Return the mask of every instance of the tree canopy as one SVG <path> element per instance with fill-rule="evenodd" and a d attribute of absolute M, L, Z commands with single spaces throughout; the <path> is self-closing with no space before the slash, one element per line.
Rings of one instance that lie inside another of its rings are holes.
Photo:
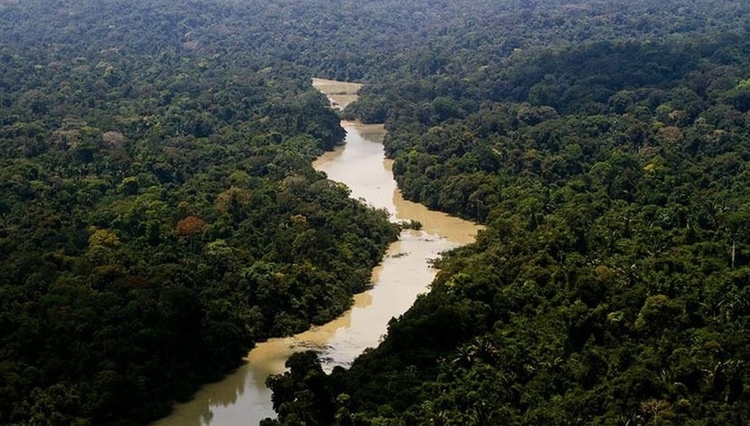
<path fill-rule="evenodd" d="M 350 369 L 323 375 L 313 353 L 290 358 L 291 373 L 270 380 L 280 418 L 267 424 L 409 425 L 424 424 L 742 424 L 750 422 L 748 348 L 750 234 L 748 198 L 750 63 L 746 1 L 477 0 L 473 1 L 320 0 L 60 1 L 0 1 L 0 317 L 0 425 L 139 425 L 167 412 L 170 402 L 188 397 L 198 385 L 233 368 L 252 342 L 330 320 L 348 306 L 351 294 L 367 286 L 371 269 L 397 232 L 383 211 L 373 211 L 348 198 L 348 190 L 309 168 L 312 157 L 342 142 L 344 134 L 324 97 L 310 88 L 311 75 L 366 83 L 360 98 L 343 115 L 387 125 L 386 150 L 404 196 L 444 211 L 483 222 L 488 227 L 476 243 L 446 255 L 431 291 L 391 325 L 382 345 L 359 358 Z"/>
<path fill-rule="evenodd" d="M 374 211 L 349 198 L 349 191 L 310 168 L 316 155 L 341 143 L 345 134 L 324 96 L 311 89 L 308 76 L 291 65 L 265 60 L 260 52 L 242 53 L 247 44 L 224 41 L 207 26 L 219 26 L 226 3 L 199 13 L 206 3 L 178 4 L 170 2 L 31 2 L 0 5 L 0 255 L 0 424 L 67 425 L 141 424 L 167 413 L 172 402 L 189 397 L 201 383 L 218 378 L 238 364 L 254 342 L 330 321 L 350 306 L 351 295 L 369 286 L 370 272 L 398 231 L 383 211 Z"/>
<path fill-rule="evenodd" d="M 439 263 L 441 271 L 429 294 L 420 298 L 410 311 L 391 323 L 383 344 L 360 357 L 348 371 L 336 369 L 322 388 L 306 390 L 333 403 L 334 425 L 494 424 L 744 424 L 750 419 L 748 408 L 748 247 L 747 228 L 749 115 L 744 95 L 750 70 L 750 51 L 745 23 L 729 17 L 737 3 L 613 3 L 580 1 L 525 3 L 476 17 L 468 4 L 459 19 L 474 24 L 425 35 L 425 42 L 409 52 L 409 64 L 373 81 L 346 114 L 368 121 L 386 121 L 386 153 L 395 159 L 394 173 L 405 196 L 429 206 L 487 224 L 477 243 L 448 254 Z M 297 424 L 300 407 L 287 398 L 278 423 Z M 483 40 L 473 49 L 457 47 L 474 37 Z M 286 379 L 274 382 L 285 399 Z M 512 40 L 506 34 L 511 30 L 524 36 Z"/>

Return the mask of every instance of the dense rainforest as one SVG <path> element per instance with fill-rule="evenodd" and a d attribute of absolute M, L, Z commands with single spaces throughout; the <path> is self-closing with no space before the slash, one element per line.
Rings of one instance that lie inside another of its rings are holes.
<path fill-rule="evenodd" d="M 207 19 L 218 25 L 220 14 L 201 18 L 197 3 L 182 11 L 182 3 L 150 1 L 136 2 L 3 2 L 0 6 L 0 380 L 0 425 L 138 425 L 168 413 L 172 401 L 189 397 L 201 383 L 218 378 L 239 363 L 253 343 L 267 337 L 287 334 L 334 319 L 351 304 L 351 295 L 369 286 L 371 270 L 398 232 L 385 211 L 375 211 L 350 198 L 348 189 L 329 181 L 309 165 L 318 154 L 342 142 L 345 134 L 324 96 L 311 88 L 308 72 L 244 52 L 246 45 L 216 42 L 206 47 L 189 31 Z"/>
<path fill-rule="evenodd" d="M 267 424 L 310 425 L 666 424 L 717 425 L 750 423 L 750 177 L 750 4 L 740 1 L 464 0 L 452 1 L 193 0 L 3 1 L 0 11 L 0 425 L 139 425 L 166 412 L 171 401 L 188 397 L 198 385 L 234 367 L 254 341 L 326 321 L 348 306 L 351 293 L 366 287 L 370 270 L 397 232 L 384 214 L 348 199 L 348 191 L 310 168 L 310 159 L 344 139 L 337 117 L 308 83 L 312 75 L 367 83 L 360 98 L 344 115 L 387 125 L 386 149 L 405 197 L 487 225 L 476 243 L 443 256 L 437 281 L 409 312 L 392 321 L 383 343 L 358 359 L 350 369 L 324 374 L 313 352 L 292 356 L 289 373 L 269 379 L 279 417 Z"/>
<path fill-rule="evenodd" d="M 750 154 L 750 48 L 746 5 L 738 2 L 549 2 L 495 5 L 494 13 L 473 15 L 472 5 L 462 4 L 464 14 L 447 15 L 444 29 L 425 36 L 425 45 L 409 50 L 413 61 L 375 77 L 346 115 L 387 125 L 386 152 L 395 160 L 394 173 L 405 196 L 434 208 L 483 222 L 489 227 L 473 245 L 449 253 L 439 263 L 441 271 L 429 294 L 420 298 L 411 310 L 391 323 L 384 343 L 360 357 L 348 371 L 338 369 L 326 377 L 312 353 L 296 355 L 288 363 L 292 371 L 269 380 L 280 419 L 267 424 L 407 425 L 570 424 L 611 425 L 639 424 L 712 425 L 750 423 Z"/>

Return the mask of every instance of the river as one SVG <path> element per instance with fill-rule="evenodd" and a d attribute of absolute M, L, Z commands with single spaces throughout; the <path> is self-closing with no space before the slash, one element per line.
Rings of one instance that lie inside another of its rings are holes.
<path fill-rule="evenodd" d="M 272 339 L 258 344 L 247 356 L 245 364 L 219 382 L 204 386 L 190 402 L 176 405 L 172 415 L 156 422 L 151 426 L 239 426 L 256 425 L 265 417 L 275 417 L 271 404 L 271 395 L 264 383 L 269 375 L 283 372 L 285 361 L 292 353 L 315 348 L 320 354 L 325 370 L 330 371 L 337 365 L 348 366 L 366 347 L 375 347 L 386 331 L 388 320 L 402 314 L 412 305 L 418 294 L 425 292 L 437 272 L 429 264 L 441 252 L 473 241 L 479 227 L 473 223 L 429 210 L 422 205 L 404 200 L 397 188 L 391 172 L 392 161 L 385 159 L 382 143 L 385 132 L 382 125 L 367 125 L 351 122 L 341 122 L 348 133 L 344 145 L 319 157 L 313 164 L 313 168 L 325 172 L 330 179 L 344 183 L 352 190 L 352 196 L 378 208 L 386 208 L 394 221 L 416 220 L 424 224 L 421 231 L 405 230 L 389 248 L 382 263 L 372 271 L 373 288 L 354 297 L 353 307 L 336 320 L 291 337 Z M 355 99 L 360 85 L 313 78 L 313 85 L 328 96 L 334 108 L 343 108 Z"/>

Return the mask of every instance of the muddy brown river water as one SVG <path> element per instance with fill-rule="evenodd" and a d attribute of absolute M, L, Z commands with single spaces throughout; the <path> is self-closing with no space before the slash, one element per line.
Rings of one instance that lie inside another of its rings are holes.
<path fill-rule="evenodd" d="M 403 231 L 399 240 L 390 246 L 382 263 L 372 271 L 373 288 L 355 296 L 352 308 L 336 320 L 291 337 L 273 339 L 260 343 L 247 355 L 245 364 L 219 382 L 204 386 L 190 402 L 177 405 L 172 415 L 157 422 L 151 426 L 239 426 L 256 425 L 265 417 L 275 417 L 271 404 L 271 395 L 264 383 L 268 375 L 284 372 L 284 361 L 293 353 L 309 349 L 317 350 L 324 362 L 324 370 L 331 371 L 336 365 L 347 366 L 366 348 L 376 346 L 386 331 L 388 320 L 402 314 L 412 305 L 418 294 L 426 292 L 436 273 L 429 263 L 442 252 L 473 241 L 480 227 L 470 222 L 429 210 L 422 205 L 404 200 L 397 188 L 391 172 L 392 160 L 385 160 L 382 143 L 385 132 L 382 125 L 367 125 L 351 122 L 341 122 L 347 132 L 346 143 L 334 151 L 324 154 L 313 163 L 313 168 L 325 172 L 330 179 L 344 183 L 352 190 L 352 196 L 378 208 L 386 208 L 394 221 L 418 220 L 424 225 L 421 231 Z M 313 85 L 331 99 L 333 106 L 343 108 L 355 99 L 360 85 L 313 78 Z"/>

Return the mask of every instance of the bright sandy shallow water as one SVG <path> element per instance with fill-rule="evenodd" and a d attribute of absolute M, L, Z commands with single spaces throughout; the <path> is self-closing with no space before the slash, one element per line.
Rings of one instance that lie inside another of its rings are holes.
<path fill-rule="evenodd" d="M 313 163 L 313 168 L 326 172 L 329 178 L 350 186 L 353 198 L 360 198 L 377 208 L 387 208 L 394 220 L 418 220 L 424 225 L 421 231 L 405 230 L 399 240 L 390 246 L 382 263 L 373 270 L 373 288 L 354 297 L 353 308 L 331 322 L 291 337 L 273 339 L 260 343 L 247 355 L 245 364 L 219 382 L 204 386 L 189 402 L 176 405 L 172 415 L 156 422 L 151 426 L 236 426 L 257 425 L 263 418 L 276 416 L 271 407 L 271 393 L 265 386 L 265 380 L 269 375 L 284 372 L 284 361 L 293 353 L 308 349 L 318 350 L 328 372 L 336 365 L 348 366 L 365 348 L 376 346 L 386 331 L 388 320 L 401 315 L 412 305 L 418 294 L 426 292 L 436 273 L 429 263 L 442 252 L 473 241 L 480 227 L 470 222 L 429 210 L 423 206 L 403 199 L 392 176 L 392 161 L 385 159 L 382 143 L 385 132 L 382 125 L 365 125 L 353 122 L 341 122 L 347 132 L 346 144 L 323 155 Z M 361 85 L 313 78 L 313 85 L 343 107 L 354 100 Z"/>

